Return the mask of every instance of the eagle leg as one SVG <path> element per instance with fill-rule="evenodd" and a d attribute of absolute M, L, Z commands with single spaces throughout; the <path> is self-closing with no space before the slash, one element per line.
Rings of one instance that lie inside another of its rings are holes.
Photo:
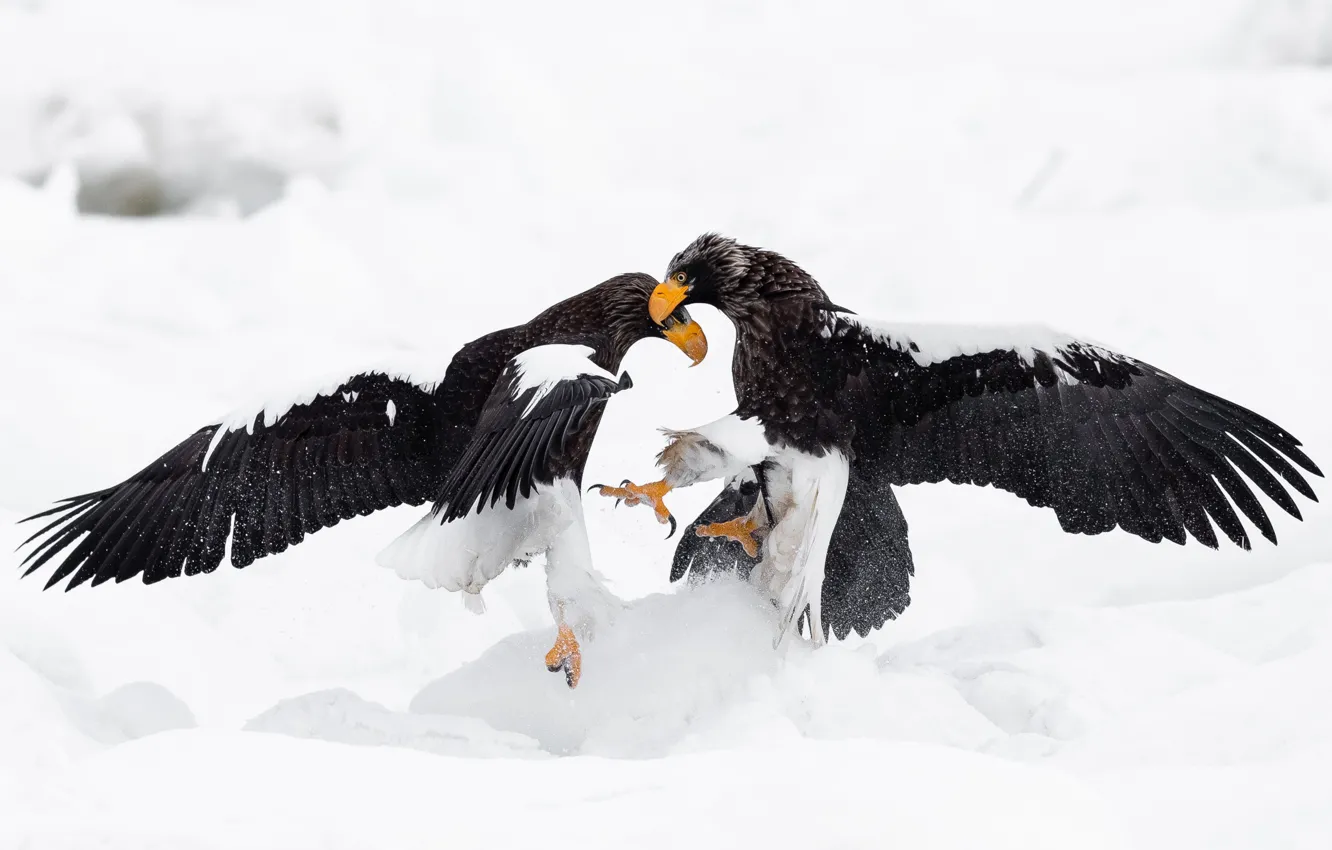
<path fill-rule="evenodd" d="M 748 515 L 732 519 L 728 521 L 699 526 L 694 530 L 698 537 L 724 537 L 739 543 L 750 558 L 755 558 L 759 555 L 760 542 L 754 534 L 764 528 L 756 518 L 757 510 Z"/>
<path fill-rule="evenodd" d="M 561 623 L 558 628 L 558 633 L 554 644 L 545 657 L 545 663 L 548 670 L 552 672 L 564 671 L 568 688 L 576 688 L 581 675 L 581 654 L 578 642 L 571 628 L 566 624 Z"/>
<path fill-rule="evenodd" d="M 670 523 L 674 533 L 675 521 L 673 516 L 662 500 L 665 494 L 674 488 L 664 480 L 657 481 L 642 485 L 635 485 L 626 479 L 619 488 L 598 484 L 593 485 L 588 489 L 599 488 L 600 495 L 621 500 L 628 506 L 646 504 L 652 507 L 658 521 L 663 524 Z"/>

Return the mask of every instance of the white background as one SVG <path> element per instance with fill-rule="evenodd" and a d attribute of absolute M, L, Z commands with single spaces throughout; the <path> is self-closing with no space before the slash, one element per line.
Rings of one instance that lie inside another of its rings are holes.
<path fill-rule="evenodd" d="M 13 522 L 59 498 L 111 485 L 265 388 L 402 353 L 449 358 L 458 345 L 624 270 L 661 275 L 670 256 L 706 229 L 786 253 L 815 275 L 838 303 L 883 320 L 1036 321 L 1095 338 L 1274 419 L 1332 467 L 1327 341 L 1332 295 L 1332 37 L 1332 3 L 1309 0 L 950 0 L 946 2 L 494 3 L 123 0 L 6 0 L 0 11 L 0 549 L 11 554 L 29 531 Z M 672 545 L 646 510 L 587 504 L 597 565 L 632 606 L 585 650 L 583 685 L 572 693 L 538 661 L 553 636 L 539 571 L 507 574 L 488 590 L 485 616 L 375 566 L 372 557 L 420 514 L 407 508 L 345 523 L 249 568 L 165 583 L 40 592 L 46 576 L 0 570 L 0 844 L 25 847 L 731 847 L 1320 848 L 1332 845 L 1332 526 L 1327 508 L 1301 500 L 1302 524 L 1270 507 L 1281 543 L 1250 552 L 1062 534 L 1053 514 L 995 490 L 939 485 L 902 490 L 917 567 L 911 609 L 868 640 L 774 655 L 769 616 L 733 585 L 687 592 L 666 582 Z M 609 406 L 587 480 L 649 479 L 662 426 L 694 426 L 730 410 L 728 322 L 700 307 L 713 355 L 696 370 L 664 342 L 643 342 L 624 363 L 637 385 Z M 137 219 L 77 214 L 123 210 L 137 196 L 172 215 Z M 705 485 L 669 498 L 688 520 L 715 492 Z"/>

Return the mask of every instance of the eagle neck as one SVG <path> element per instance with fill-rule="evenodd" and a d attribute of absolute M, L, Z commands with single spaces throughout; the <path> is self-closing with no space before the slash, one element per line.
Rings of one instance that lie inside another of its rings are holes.
<path fill-rule="evenodd" d="M 566 301 L 561 312 L 541 314 L 529 323 L 529 346 L 552 344 L 584 345 L 594 349 L 590 359 L 598 366 L 613 373 L 618 372 L 623 358 L 636 340 L 622 330 L 626 323 L 622 320 L 617 321 L 616 310 L 604 299 L 584 297 Z"/>

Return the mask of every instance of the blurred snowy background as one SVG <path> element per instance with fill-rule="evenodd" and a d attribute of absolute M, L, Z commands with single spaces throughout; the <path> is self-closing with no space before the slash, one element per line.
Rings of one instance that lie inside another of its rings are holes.
<path fill-rule="evenodd" d="M 1099 339 L 1275 419 L 1332 468 L 1325 340 L 1332 313 L 1332 1 L 1320 0 L 1026 0 L 444 4 L 420 0 L 0 0 L 0 546 L 10 553 L 29 532 L 13 522 L 61 497 L 111 485 L 266 385 L 403 350 L 450 356 L 457 345 L 623 270 L 661 274 L 672 254 L 705 229 L 783 251 L 812 272 L 843 305 L 880 318 L 1044 322 Z M 373 566 L 373 555 L 419 515 L 409 508 L 346 523 L 251 567 L 157 585 L 40 593 L 45 576 L 0 575 L 0 843 L 7 847 L 184 847 L 693 846 L 1279 848 L 1332 847 L 1332 513 L 1306 504 L 1304 524 L 1276 515 L 1280 546 L 1245 552 L 1062 534 L 1053 515 L 993 491 L 941 485 L 902 492 L 918 569 L 910 610 L 869 640 L 774 656 L 766 616 L 735 586 L 685 592 L 666 583 L 671 546 L 649 514 L 588 503 L 597 564 L 633 607 L 586 651 L 584 683 L 572 694 L 536 661 L 552 636 L 539 572 L 508 574 L 489 592 L 486 616 Z M 701 307 L 713 356 L 693 371 L 665 344 L 643 343 L 625 362 L 638 387 L 610 405 L 587 480 L 649 476 L 661 426 L 692 426 L 730 410 L 728 323 Z M 672 501 L 683 518 L 711 498 L 704 486 Z"/>

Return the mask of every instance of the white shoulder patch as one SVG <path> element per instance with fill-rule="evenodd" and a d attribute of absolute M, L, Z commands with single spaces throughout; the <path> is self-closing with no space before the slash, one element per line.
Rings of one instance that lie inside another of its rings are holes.
<path fill-rule="evenodd" d="M 355 365 L 341 371 L 330 371 L 323 376 L 293 381 L 286 386 L 276 385 L 259 392 L 252 401 L 238 406 L 221 418 L 203 459 L 201 469 L 206 470 L 209 459 L 224 435 L 230 431 L 244 429 L 252 433 L 256 418 L 262 414 L 265 427 L 270 427 L 295 406 L 310 403 L 320 396 L 340 397 L 344 403 L 355 403 L 360 393 L 338 392 L 338 388 L 357 374 L 379 373 L 413 384 L 426 392 L 433 392 L 446 372 L 452 355 L 451 351 L 441 363 L 438 355 L 407 356 Z M 396 413 L 395 408 L 390 414 L 390 425 Z"/>
<path fill-rule="evenodd" d="M 587 375 L 603 377 L 613 382 L 617 380 L 615 376 L 593 363 L 590 359 L 595 350 L 586 345 L 548 344 L 527 349 L 514 357 L 511 362 L 517 373 L 517 381 L 512 394 L 515 400 L 529 390 L 536 389 L 535 393 L 523 412 L 524 416 L 559 383 Z"/>
<path fill-rule="evenodd" d="M 1011 350 L 1027 365 L 1033 364 L 1039 351 L 1054 356 L 1066 349 L 1077 347 L 1111 360 L 1123 360 L 1127 358 L 1102 345 L 1086 339 L 1080 339 L 1043 325 L 893 323 L 847 315 L 844 320 L 862 328 L 877 340 L 896 350 L 909 354 L 923 367 L 959 356 L 979 354 L 997 350 Z"/>

